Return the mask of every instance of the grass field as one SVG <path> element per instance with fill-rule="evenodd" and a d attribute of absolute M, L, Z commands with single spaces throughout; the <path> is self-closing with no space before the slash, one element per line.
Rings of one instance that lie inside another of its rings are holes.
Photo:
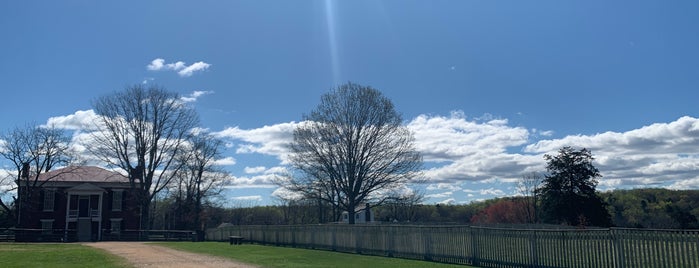
<path fill-rule="evenodd" d="M 18 243 L 0 243 L 0 267 L 6 268 L 13 267 L 23 267 L 21 268 L 33 267 L 129 267 L 125 260 L 93 248 L 77 244 L 54 244 L 34 243 L 30 244 Z"/>
<path fill-rule="evenodd" d="M 360 255 L 327 251 L 280 247 L 244 244 L 245 245 L 229 245 L 228 243 L 216 242 L 199 242 L 195 243 L 189 242 L 166 242 L 157 244 L 176 249 L 199 253 L 214 255 L 234 259 L 243 262 L 257 265 L 265 267 L 282 267 L 286 268 L 301 267 L 368 267 L 374 268 L 391 267 L 404 267 L 427 268 L 432 267 L 436 268 L 457 267 L 463 268 L 470 266 L 442 264 L 430 262 L 373 256 Z"/>

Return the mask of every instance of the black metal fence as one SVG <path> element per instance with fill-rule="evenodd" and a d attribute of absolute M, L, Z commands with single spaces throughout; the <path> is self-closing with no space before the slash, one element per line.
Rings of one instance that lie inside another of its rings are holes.
<path fill-rule="evenodd" d="M 185 230 L 122 230 L 118 232 L 113 232 L 105 228 L 102 232 L 101 237 L 96 234 L 92 234 L 90 241 L 185 241 L 199 241 L 203 239 L 195 231 Z M 33 242 L 77 242 L 78 238 L 76 230 L 72 229 L 29 229 L 9 228 L 7 229 L 0 229 L 0 241 Z"/>
<path fill-rule="evenodd" d="M 226 241 L 232 236 L 241 236 L 247 241 L 264 244 L 309 248 L 416 259 L 489 267 L 614 267 L 618 268 L 635 267 L 699 267 L 699 230 L 658 230 L 614 228 L 606 229 L 524 229 L 459 226 L 407 226 L 385 225 L 323 225 L 271 226 L 237 226 L 209 229 L 206 235 L 207 240 Z"/>

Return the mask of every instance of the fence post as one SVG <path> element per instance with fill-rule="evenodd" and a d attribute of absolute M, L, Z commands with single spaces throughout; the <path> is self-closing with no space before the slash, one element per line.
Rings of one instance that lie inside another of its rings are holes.
<path fill-rule="evenodd" d="M 536 230 L 528 231 L 532 234 L 530 234 L 530 239 L 529 244 L 530 250 L 529 255 L 530 253 L 530 267 L 534 268 L 535 267 L 539 267 L 537 249 L 537 235 Z"/>
<path fill-rule="evenodd" d="M 614 250 L 616 251 L 615 257 L 616 261 L 615 263 L 617 268 L 624 268 L 624 253 L 621 239 L 618 234 L 618 230 L 611 228 L 609 229 L 614 246 Z"/>
<path fill-rule="evenodd" d="M 352 225 L 353 232 L 355 239 L 355 252 L 359 254 L 363 253 L 362 252 L 360 241 L 360 232 L 359 227 L 358 229 L 356 225 Z"/>
<path fill-rule="evenodd" d="M 337 232 L 337 228 L 338 227 L 334 226 L 332 231 L 331 232 L 332 245 L 331 250 L 333 251 L 337 251 L 337 238 L 336 236 Z"/>
<path fill-rule="evenodd" d="M 392 228 L 391 226 L 387 232 L 382 232 L 387 245 L 387 253 L 386 253 L 388 257 L 393 257 L 394 238 L 396 237 L 396 228 L 394 225 Z"/>
<path fill-rule="evenodd" d="M 477 266 L 479 266 L 479 253 L 478 248 L 477 237 L 475 233 L 475 229 L 473 227 L 469 227 L 470 231 L 471 242 L 472 260 L 472 265 Z"/>
<path fill-rule="evenodd" d="M 432 259 L 431 253 L 432 241 L 431 236 L 431 232 L 425 230 L 429 227 L 420 227 L 423 241 L 424 245 L 424 260 L 429 261 L 433 260 Z"/>

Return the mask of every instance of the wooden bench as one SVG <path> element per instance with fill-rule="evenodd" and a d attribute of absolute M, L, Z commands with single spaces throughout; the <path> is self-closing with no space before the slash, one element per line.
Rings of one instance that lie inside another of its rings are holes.
<path fill-rule="evenodd" d="M 237 245 L 238 245 L 242 244 L 243 238 L 242 236 L 229 236 L 229 241 L 230 245 L 236 244 Z"/>

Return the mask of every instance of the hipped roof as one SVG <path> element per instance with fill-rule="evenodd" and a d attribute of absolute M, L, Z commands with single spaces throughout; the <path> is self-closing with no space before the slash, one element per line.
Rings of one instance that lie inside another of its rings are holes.
<path fill-rule="evenodd" d="M 118 182 L 120 183 L 129 182 L 128 178 L 120 173 L 93 166 L 71 166 L 59 169 L 40 174 L 39 180 L 43 181 L 62 182 Z"/>

